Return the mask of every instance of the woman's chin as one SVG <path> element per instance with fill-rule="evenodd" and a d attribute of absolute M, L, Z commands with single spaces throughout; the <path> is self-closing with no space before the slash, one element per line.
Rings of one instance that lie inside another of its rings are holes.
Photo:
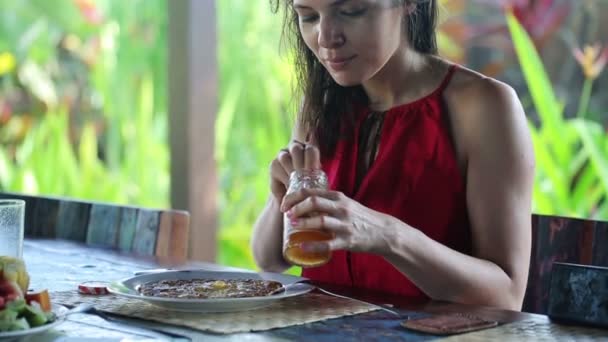
<path fill-rule="evenodd" d="M 332 75 L 332 77 L 337 84 L 343 87 L 349 87 L 356 86 L 361 84 L 361 80 L 358 78 L 353 77 L 349 77 L 346 75 Z"/>

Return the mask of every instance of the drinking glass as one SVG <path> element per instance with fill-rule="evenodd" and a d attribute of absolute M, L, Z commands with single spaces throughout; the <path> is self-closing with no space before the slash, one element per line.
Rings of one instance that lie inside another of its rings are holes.
<path fill-rule="evenodd" d="M 0 202 L 0 256 L 9 256 L 21 259 L 22 257 L 24 234 L 25 201 L 17 199 L 2 199 Z"/>

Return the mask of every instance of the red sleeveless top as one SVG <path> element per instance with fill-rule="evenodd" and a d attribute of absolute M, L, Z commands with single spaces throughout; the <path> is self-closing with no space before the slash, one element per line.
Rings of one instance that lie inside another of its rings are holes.
<path fill-rule="evenodd" d="M 449 129 L 448 118 L 442 95 L 455 70 L 452 65 L 440 86 L 432 93 L 416 101 L 395 107 L 385 113 L 376 157 L 356 189 L 356 176 L 359 138 L 340 140 L 333 155 L 322 157 L 322 167 L 328 176 L 330 189 L 341 191 L 349 197 L 370 208 L 393 216 L 442 244 L 470 255 L 471 240 L 466 203 L 465 183 L 458 166 Z M 304 269 L 303 276 L 319 282 L 348 286 L 419 298 L 426 298 L 425 294 L 406 277 L 382 257 L 370 254 L 345 251 L 334 251 L 330 262 L 320 267 Z M 358 137 L 362 122 L 371 111 L 365 109 L 357 117 L 354 137 Z"/>

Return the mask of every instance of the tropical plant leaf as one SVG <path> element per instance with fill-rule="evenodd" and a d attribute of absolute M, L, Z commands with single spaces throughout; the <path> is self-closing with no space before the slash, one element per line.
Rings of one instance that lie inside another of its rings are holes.
<path fill-rule="evenodd" d="M 608 195 L 608 160 L 606 151 L 601 149 L 601 144 L 605 138 L 605 134 L 602 128 L 599 124 L 581 119 L 576 119 L 573 124 L 574 124 L 578 132 L 584 148 L 590 156 L 590 160 L 595 170 L 599 176 L 600 182 L 605 191 Z"/>
<path fill-rule="evenodd" d="M 561 106 L 557 100 L 552 87 L 551 83 L 541 59 L 531 39 L 523 27 L 511 12 L 507 11 L 506 16 L 508 25 L 521 68 L 537 112 L 541 120 L 541 124 L 543 128 L 542 135 L 546 135 L 546 140 L 560 136 L 564 129 Z M 550 149 L 556 156 L 560 164 L 564 165 L 570 160 L 570 149 L 566 143 L 559 139 L 551 140 Z"/>

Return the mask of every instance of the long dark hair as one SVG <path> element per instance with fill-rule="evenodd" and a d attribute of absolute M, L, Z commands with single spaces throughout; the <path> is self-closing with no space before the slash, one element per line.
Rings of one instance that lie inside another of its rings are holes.
<path fill-rule="evenodd" d="M 296 89 L 303 96 L 303 100 L 298 119 L 307 132 L 314 134 L 318 142 L 323 155 L 331 154 L 335 149 L 338 139 L 347 137 L 354 122 L 355 107 L 360 104 L 366 104 L 368 100 L 361 86 L 345 87 L 338 85 L 310 49 L 306 45 L 299 31 L 298 14 L 291 9 L 293 0 L 269 0 L 274 13 L 278 12 L 282 4 L 284 9 L 283 40 L 295 49 Z M 414 12 L 410 13 L 407 20 L 408 42 L 417 52 L 424 54 L 437 54 L 437 47 L 435 30 L 437 17 L 437 11 L 436 0 L 393 0 L 396 5 L 403 5 L 408 2 L 416 4 Z"/>

